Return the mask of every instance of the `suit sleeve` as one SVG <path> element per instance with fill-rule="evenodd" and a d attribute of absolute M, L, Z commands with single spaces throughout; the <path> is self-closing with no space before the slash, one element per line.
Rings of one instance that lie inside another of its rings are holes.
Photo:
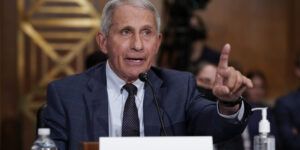
<path fill-rule="evenodd" d="M 300 134 L 298 133 L 293 132 L 294 128 L 295 128 L 293 124 L 293 119 L 290 112 L 291 110 L 286 104 L 284 101 L 284 99 L 280 100 L 278 100 L 278 101 L 275 108 L 275 112 L 278 130 L 282 143 L 286 149 L 287 148 L 293 150 L 299 150 L 300 148 L 300 142 L 299 144 L 300 138 Z"/>
<path fill-rule="evenodd" d="M 248 117 L 250 113 L 251 107 L 245 103 L 245 109 L 243 118 L 240 121 L 238 118 L 232 119 L 227 119 L 219 115 L 217 110 L 217 106 L 216 102 L 211 101 L 207 100 L 200 96 L 196 88 L 196 83 L 193 76 L 191 74 L 188 81 L 188 91 L 189 95 L 188 99 L 189 99 L 187 107 L 188 123 L 188 131 L 193 135 L 212 135 L 214 143 L 218 143 L 234 137 L 242 133 L 247 123 Z"/>
<path fill-rule="evenodd" d="M 42 120 L 47 128 L 50 128 L 51 132 L 51 137 L 55 142 L 59 150 L 63 150 L 68 149 L 66 144 L 68 140 L 67 136 L 67 132 L 66 125 L 67 124 L 66 117 L 63 105 L 58 92 L 56 91 L 55 86 L 54 84 L 49 84 L 47 91 L 47 105 L 44 111 L 44 114 Z"/>

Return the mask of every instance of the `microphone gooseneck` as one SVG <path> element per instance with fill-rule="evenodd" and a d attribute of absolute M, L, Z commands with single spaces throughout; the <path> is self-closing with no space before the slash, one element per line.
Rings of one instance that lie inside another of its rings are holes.
<path fill-rule="evenodd" d="M 155 94 L 154 89 L 151 83 L 148 78 L 147 73 L 140 73 L 139 75 L 139 79 L 149 85 L 151 89 L 152 93 L 152 94 L 154 98 L 155 105 L 158 113 L 161 126 L 162 129 L 165 136 L 167 136 L 167 132 L 166 132 L 164 123 L 162 113 L 161 113 L 159 104 L 157 98 Z"/>

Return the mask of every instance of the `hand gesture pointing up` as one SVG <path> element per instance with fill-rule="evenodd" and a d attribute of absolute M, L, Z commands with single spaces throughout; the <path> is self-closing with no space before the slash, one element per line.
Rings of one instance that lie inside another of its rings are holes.
<path fill-rule="evenodd" d="M 246 89 L 249 88 L 253 87 L 252 81 L 230 66 L 228 66 L 229 55 L 231 49 L 229 44 L 226 44 L 223 48 L 221 54 L 219 62 L 217 69 L 217 73 L 215 82 L 213 88 L 213 92 L 216 97 L 218 97 L 219 101 L 219 105 L 220 111 L 226 114 L 232 114 L 232 113 L 237 111 L 239 107 L 239 105 L 235 104 L 235 103 Z"/>

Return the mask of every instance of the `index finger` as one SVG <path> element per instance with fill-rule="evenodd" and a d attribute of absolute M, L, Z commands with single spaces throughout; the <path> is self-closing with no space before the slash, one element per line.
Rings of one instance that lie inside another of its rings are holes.
<path fill-rule="evenodd" d="M 220 58 L 218 66 L 218 69 L 226 69 L 228 66 L 229 56 L 231 48 L 230 44 L 226 43 L 221 52 Z"/>

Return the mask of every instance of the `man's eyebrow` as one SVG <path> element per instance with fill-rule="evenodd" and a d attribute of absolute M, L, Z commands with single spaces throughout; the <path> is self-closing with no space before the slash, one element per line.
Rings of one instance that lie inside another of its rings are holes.
<path fill-rule="evenodd" d="M 146 25 L 141 28 L 143 29 L 153 29 L 153 26 L 149 25 Z"/>
<path fill-rule="evenodd" d="M 133 30 L 134 28 L 130 26 L 124 26 L 120 28 L 122 30 L 126 29 L 127 30 Z"/>

